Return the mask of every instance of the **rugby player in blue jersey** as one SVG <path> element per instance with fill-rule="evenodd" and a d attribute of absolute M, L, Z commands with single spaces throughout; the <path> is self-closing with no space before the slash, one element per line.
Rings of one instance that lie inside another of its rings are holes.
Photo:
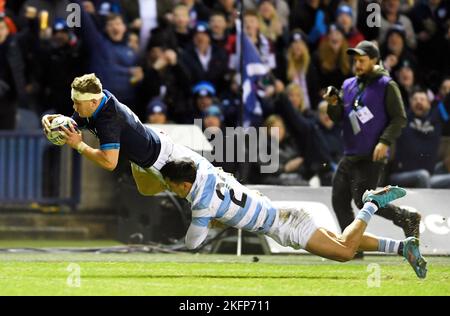
<path fill-rule="evenodd" d="M 413 236 L 403 240 L 394 240 L 387 238 L 376 237 L 365 232 L 368 223 L 377 210 L 390 202 L 406 195 L 406 191 L 402 188 L 389 186 L 379 190 L 366 191 L 363 197 L 364 205 L 354 221 L 345 229 L 341 235 L 336 234 L 322 227 L 308 211 L 298 207 L 275 207 L 273 202 L 261 194 L 242 185 L 231 175 L 201 161 L 195 162 L 189 159 L 182 159 L 168 162 L 160 171 L 170 190 L 182 198 L 186 198 L 191 203 L 192 215 L 192 220 L 186 235 L 186 246 L 191 249 L 199 247 L 206 239 L 211 221 L 217 221 L 229 226 L 253 232 L 266 234 L 283 246 L 289 246 L 295 249 L 303 248 L 309 252 L 330 259 L 343 262 L 351 260 L 358 250 L 367 251 L 378 251 L 388 253 L 395 253 L 406 258 L 419 278 L 426 278 L 426 262 L 419 251 L 419 240 Z"/>
<path fill-rule="evenodd" d="M 118 163 L 119 151 L 123 151 L 130 161 L 133 175 L 139 192 L 144 195 L 154 195 L 167 189 L 159 171 L 170 159 L 188 157 L 197 162 L 209 163 L 205 158 L 186 147 L 175 143 L 164 133 L 141 123 L 140 119 L 127 106 L 123 104 L 111 93 L 102 87 L 100 80 L 93 73 L 79 77 L 75 78 L 71 86 L 71 96 L 75 112 L 72 117 L 76 122 L 79 128 L 89 130 L 99 139 L 100 148 L 93 148 L 83 142 L 82 133 L 72 128 L 64 130 L 66 134 L 66 144 L 75 149 L 81 154 L 101 167 L 111 171 L 115 169 Z M 60 114 L 53 114 L 42 117 L 42 123 L 45 133 L 49 132 L 52 120 Z"/>

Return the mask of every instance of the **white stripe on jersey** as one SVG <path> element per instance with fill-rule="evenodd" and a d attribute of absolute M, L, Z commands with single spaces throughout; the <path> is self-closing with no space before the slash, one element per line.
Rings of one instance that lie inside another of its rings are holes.
<path fill-rule="evenodd" d="M 203 210 L 198 210 L 192 211 L 192 216 L 193 218 L 198 217 L 211 217 L 211 211 L 208 209 L 201 209 Z"/>

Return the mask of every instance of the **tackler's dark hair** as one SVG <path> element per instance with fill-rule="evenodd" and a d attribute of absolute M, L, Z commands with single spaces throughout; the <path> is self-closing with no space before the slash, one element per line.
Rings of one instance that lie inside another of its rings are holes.
<path fill-rule="evenodd" d="M 187 159 L 180 160 L 175 160 L 167 162 L 161 169 L 160 171 L 164 179 L 167 179 L 173 182 L 178 183 L 186 182 L 193 183 L 195 182 L 197 169 L 195 164 L 193 160 Z"/>

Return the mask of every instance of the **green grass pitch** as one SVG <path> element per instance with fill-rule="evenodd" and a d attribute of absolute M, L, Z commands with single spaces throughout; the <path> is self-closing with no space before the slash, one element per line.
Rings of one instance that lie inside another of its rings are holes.
<path fill-rule="evenodd" d="M 450 295 L 450 257 L 428 257 L 429 273 L 427 279 L 419 280 L 408 264 L 399 257 L 391 256 L 369 256 L 364 259 L 342 264 L 307 255 L 285 255 L 257 256 L 260 261 L 254 262 L 254 255 L 235 256 L 231 255 L 186 254 L 98 254 L 92 253 L 56 254 L 52 253 L 12 254 L 0 253 L 0 295 L 177 295 L 198 296 L 297 295 Z M 38 244 L 42 247 L 55 246 L 80 246 L 76 243 L 46 244 L 38 243 L 27 245 L 32 248 Z M 0 247 L 20 247 L 23 243 L 0 242 Z M 75 288 L 76 282 L 76 267 L 80 268 L 80 286 Z M 104 243 L 99 246 L 109 246 L 114 243 Z M 67 270 L 72 262 L 72 271 Z M 86 247 L 94 244 L 82 243 Z M 378 285 L 376 276 L 380 276 Z"/>

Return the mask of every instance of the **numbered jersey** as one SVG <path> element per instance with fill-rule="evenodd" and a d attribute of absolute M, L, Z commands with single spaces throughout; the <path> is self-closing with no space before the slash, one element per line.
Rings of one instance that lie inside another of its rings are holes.
<path fill-rule="evenodd" d="M 206 164 L 199 164 L 197 174 L 196 180 L 187 198 L 191 202 L 192 214 L 192 224 L 201 227 L 206 227 L 211 219 L 215 219 L 229 226 L 243 229 L 248 231 L 266 233 L 268 232 L 274 222 L 276 215 L 276 209 L 271 204 L 268 198 L 255 191 L 249 189 L 241 184 L 231 175 L 225 173 L 216 168 Z"/>
<path fill-rule="evenodd" d="M 152 166 L 157 159 L 161 149 L 161 141 L 156 132 L 149 127 L 142 124 L 138 117 L 125 105 L 121 103 L 107 90 L 103 90 L 104 96 L 98 108 L 90 118 L 80 118 L 77 112 L 73 116 L 79 127 L 89 129 L 99 140 L 101 150 L 120 149 L 124 153 L 129 160 L 144 168 Z"/>

